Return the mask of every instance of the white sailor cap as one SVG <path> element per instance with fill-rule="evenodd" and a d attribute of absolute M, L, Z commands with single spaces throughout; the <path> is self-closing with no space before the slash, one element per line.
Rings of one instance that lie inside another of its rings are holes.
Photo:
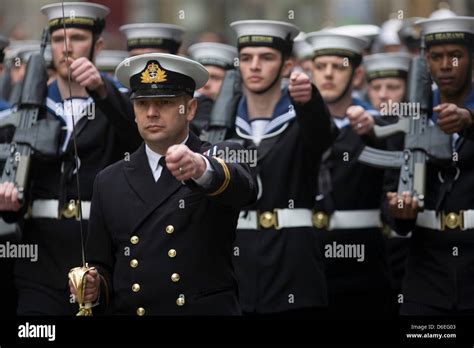
<path fill-rule="evenodd" d="M 300 32 L 296 38 L 294 39 L 293 48 L 293 55 L 300 60 L 312 59 L 314 54 L 313 48 L 312 47 L 306 40 L 306 35 L 304 32 Z"/>
<path fill-rule="evenodd" d="M 424 36 L 426 45 L 444 44 L 455 43 L 470 46 L 472 42 L 474 31 L 474 17 L 460 16 L 452 17 L 440 19 L 429 19 L 417 21 L 416 24 L 420 25 L 423 37 Z"/>
<path fill-rule="evenodd" d="M 233 46 L 225 44 L 212 42 L 202 42 L 191 45 L 188 49 L 190 57 L 203 65 L 210 65 L 220 67 L 224 69 L 230 69 L 234 68 L 235 59 L 237 58 L 238 54 L 237 49 Z"/>
<path fill-rule="evenodd" d="M 312 47 L 314 52 L 314 57 L 331 55 L 345 57 L 350 59 L 354 66 L 360 65 L 364 49 L 368 46 L 369 42 L 365 39 L 353 36 L 333 33 L 328 31 L 324 30 L 320 31 L 308 33 L 306 39 Z"/>
<path fill-rule="evenodd" d="M 410 54 L 401 52 L 394 53 L 381 53 L 365 56 L 363 59 L 364 70 L 365 70 L 367 80 L 370 81 L 380 78 L 401 78 L 406 79 L 410 68 L 410 64 L 412 59 Z"/>
<path fill-rule="evenodd" d="M 379 26 L 368 24 L 361 24 L 359 25 L 347 25 L 336 27 L 324 29 L 324 31 L 332 32 L 333 33 L 353 36 L 366 39 L 371 43 L 373 42 L 375 38 L 379 35 L 380 31 L 381 30 Z"/>
<path fill-rule="evenodd" d="M 25 64 L 28 60 L 31 55 L 36 52 L 40 52 L 41 48 L 41 42 L 36 40 L 18 40 L 16 41 L 12 41 L 7 52 L 6 51 L 5 58 L 7 60 L 15 60 L 19 58 L 21 64 Z M 49 43 L 45 48 L 44 57 L 45 61 L 48 68 L 52 66 L 52 56 L 51 47 Z"/>
<path fill-rule="evenodd" d="M 39 52 L 41 43 L 36 40 L 18 40 L 10 42 L 9 49 L 5 55 L 5 60 L 11 60 L 19 58 L 21 63 L 26 63 L 29 58 L 33 52 Z"/>
<path fill-rule="evenodd" d="M 293 41 L 300 31 L 299 28 L 292 24 L 280 21 L 264 20 L 243 20 L 231 23 L 230 26 L 237 34 L 237 46 L 239 50 L 244 47 L 253 46 L 262 46 L 271 47 L 281 51 L 285 55 L 290 56 L 292 51 Z"/>
<path fill-rule="evenodd" d="M 402 26 L 403 22 L 402 20 L 395 18 L 391 18 L 383 23 L 377 40 L 377 44 L 383 47 L 386 46 L 396 45 L 400 45 L 401 43 L 400 39 L 398 35 L 398 32 Z"/>
<path fill-rule="evenodd" d="M 63 27 L 63 23 L 65 23 L 66 27 L 73 27 L 90 30 L 98 34 L 102 32 L 105 26 L 105 22 L 104 18 L 108 15 L 110 11 L 108 7 L 99 4 L 86 2 L 66 2 L 50 4 L 41 7 L 41 12 L 47 16 L 50 32 L 52 32 Z"/>
<path fill-rule="evenodd" d="M 129 56 L 128 51 L 114 50 L 102 50 L 97 56 L 95 60 L 95 65 L 99 71 L 115 71 L 115 68 L 125 59 Z"/>
<path fill-rule="evenodd" d="M 174 97 L 187 94 L 193 96 L 195 90 L 204 86 L 208 79 L 209 75 L 204 66 L 197 62 L 187 58 L 171 54 L 163 53 L 150 53 L 135 56 L 126 59 L 120 63 L 115 72 L 116 78 L 122 85 L 132 90 L 131 99 L 158 97 Z"/>
<path fill-rule="evenodd" d="M 120 27 L 119 30 L 127 37 L 127 50 L 130 51 L 133 49 L 142 48 L 154 48 L 166 50 L 170 53 L 176 54 L 177 53 L 182 42 L 185 31 L 185 28 L 177 25 L 162 23 L 135 23 L 133 24 L 127 24 Z"/>

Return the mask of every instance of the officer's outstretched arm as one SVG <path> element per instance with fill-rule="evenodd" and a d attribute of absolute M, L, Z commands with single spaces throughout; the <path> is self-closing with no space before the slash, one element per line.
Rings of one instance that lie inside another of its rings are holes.
<path fill-rule="evenodd" d="M 208 196 L 212 199 L 218 200 L 222 204 L 241 208 L 254 203 L 257 197 L 258 187 L 254 170 L 257 164 L 257 153 L 255 148 L 245 148 L 239 144 L 231 142 L 223 142 L 217 144 L 204 153 L 204 155 L 213 169 L 213 173 L 212 178 L 205 189 Z M 185 182 L 196 187 L 196 182 Z"/>

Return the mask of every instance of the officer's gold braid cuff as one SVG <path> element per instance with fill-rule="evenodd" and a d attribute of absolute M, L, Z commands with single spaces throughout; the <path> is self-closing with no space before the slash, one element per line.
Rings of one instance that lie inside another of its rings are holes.
<path fill-rule="evenodd" d="M 225 177 L 223 184 L 219 187 L 219 189 L 212 193 L 208 194 L 210 196 L 215 196 L 220 194 L 226 190 L 230 182 L 230 173 L 228 168 L 225 162 L 221 159 L 217 157 L 214 157 L 221 165 L 222 166 L 224 171 Z"/>

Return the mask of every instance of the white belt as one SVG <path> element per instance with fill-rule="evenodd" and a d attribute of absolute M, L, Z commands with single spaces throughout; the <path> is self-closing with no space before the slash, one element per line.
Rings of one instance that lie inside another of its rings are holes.
<path fill-rule="evenodd" d="M 308 209 L 301 209 L 274 209 L 274 211 L 269 211 L 260 213 L 256 211 L 241 211 L 238 222 L 237 229 L 247 229 L 256 230 L 262 228 L 269 228 L 273 227 L 277 229 L 295 227 L 309 227 L 313 226 L 312 219 L 312 211 Z"/>
<path fill-rule="evenodd" d="M 63 218 L 75 218 L 79 221 L 79 206 L 77 201 L 71 200 L 61 211 L 61 216 L 58 216 L 59 212 L 59 204 L 58 200 L 40 200 L 42 199 L 33 201 L 30 216 L 34 218 L 50 218 L 54 219 Z M 82 218 L 88 221 L 90 214 L 91 202 L 87 201 L 81 201 L 82 213 Z"/>
<path fill-rule="evenodd" d="M 274 212 L 269 211 L 261 213 L 254 211 L 242 211 L 239 217 L 237 229 L 247 229 L 256 230 L 262 228 L 270 228 L 272 227 L 276 229 L 296 227 L 312 227 L 323 228 L 328 230 L 337 229 L 346 229 L 373 228 L 382 227 L 382 223 L 379 210 L 335 211 L 329 218 L 327 214 L 320 212 L 313 213 L 310 209 L 274 209 Z"/>
<path fill-rule="evenodd" d="M 424 210 L 423 212 L 419 212 L 417 216 L 416 225 L 420 227 L 436 230 L 443 231 L 447 229 L 462 229 L 460 230 L 473 229 L 474 227 L 474 210 L 461 211 L 457 212 L 438 212 L 431 210 Z"/>
<path fill-rule="evenodd" d="M 341 229 L 349 229 L 372 228 L 381 228 L 383 225 L 380 215 L 380 210 L 376 209 L 371 210 L 357 210 L 339 211 L 335 211 L 330 217 L 328 230 Z"/>

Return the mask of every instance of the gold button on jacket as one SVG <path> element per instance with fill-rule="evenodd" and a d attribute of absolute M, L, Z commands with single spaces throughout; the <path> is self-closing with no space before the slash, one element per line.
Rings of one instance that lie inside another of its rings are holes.
<path fill-rule="evenodd" d="M 177 273 L 173 273 L 171 277 L 171 280 L 174 282 L 178 282 L 180 279 L 180 275 Z"/>

